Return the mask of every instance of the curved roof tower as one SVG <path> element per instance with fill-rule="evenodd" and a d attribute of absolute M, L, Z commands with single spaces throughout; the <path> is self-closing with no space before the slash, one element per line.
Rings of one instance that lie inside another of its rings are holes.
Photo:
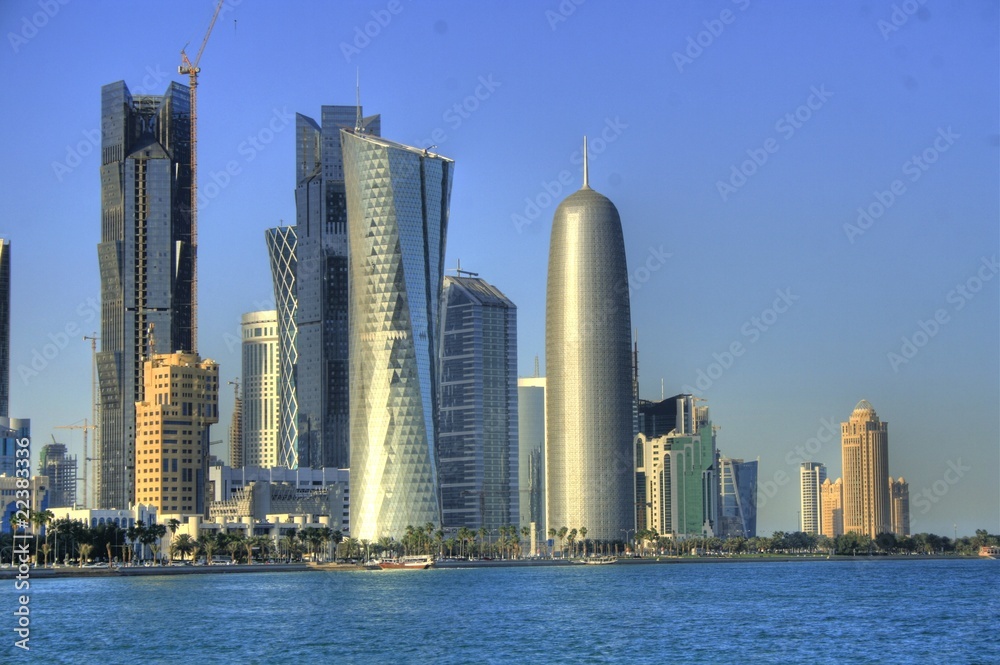
<path fill-rule="evenodd" d="M 634 408 L 630 346 L 630 311 L 627 268 L 621 222 L 616 206 L 607 198 L 589 187 L 584 140 L 584 178 L 582 188 L 565 199 L 555 212 L 551 234 L 546 305 L 546 414 L 548 437 L 546 446 L 547 526 L 588 529 L 588 538 L 605 541 L 622 540 L 635 527 L 633 462 Z"/>

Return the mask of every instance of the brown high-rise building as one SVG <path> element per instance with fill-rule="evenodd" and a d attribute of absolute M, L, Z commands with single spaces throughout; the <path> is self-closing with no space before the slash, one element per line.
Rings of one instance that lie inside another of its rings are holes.
<path fill-rule="evenodd" d="M 872 405 L 867 400 L 860 400 L 847 422 L 842 423 L 843 507 L 844 532 L 854 532 L 872 537 L 892 531 L 888 468 L 888 423 L 880 421 Z"/>
<path fill-rule="evenodd" d="M 891 530 L 897 536 L 901 537 L 910 535 L 909 495 L 908 484 L 902 476 L 896 480 L 889 478 L 889 489 L 891 505 Z"/>
<path fill-rule="evenodd" d="M 820 492 L 822 511 L 820 531 L 822 535 L 834 538 L 844 533 L 843 509 L 843 481 L 839 478 L 832 483 L 828 477 L 820 487 Z"/>
<path fill-rule="evenodd" d="M 136 402 L 136 479 L 135 494 L 137 502 L 156 506 L 160 514 L 203 514 L 205 509 L 205 488 L 207 483 L 208 431 L 210 425 L 218 422 L 218 365 L 212 360 L 201 360 L 197 354 L 178 352 L 170 354 L 156 354 L 143 364 L 144 401 Z"/>

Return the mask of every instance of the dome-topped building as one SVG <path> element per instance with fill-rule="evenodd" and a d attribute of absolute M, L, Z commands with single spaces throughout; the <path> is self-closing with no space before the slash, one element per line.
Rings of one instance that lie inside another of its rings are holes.
<path fill-rule="evenodd" d="M 875 409 L 868 401 L 863 399 L 856 406 L 847 422 L 842 423 L 843 505 L 844 532 L 855 532 L 875 538 L 878 534 L 893 531 L 888 468 L 888 423 L 880 421 Z"/>
<path fill-rule="evenodd" d="M 606 541 L 621 540 L 635 527 L 633 457 L 634 403 L 630 345 L 630 308 L 627 269 L 621 221 L 614 203 L 589 187 L 585 138 L 583 187 L 560 203 L 553 218 L 549 259 L 546 308 L 546 400 L 547 440 L 546 448 L 547 526 L 588 529 L 588 538 Z"/>

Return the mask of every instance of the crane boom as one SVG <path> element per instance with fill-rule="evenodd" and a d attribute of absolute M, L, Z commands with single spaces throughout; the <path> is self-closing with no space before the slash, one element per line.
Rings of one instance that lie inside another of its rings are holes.
<path fill-rule="evenodd" d="M 192 64 L 183 48 L 181 51 L 182 63 L 178 68 L 179 73 L 189 75 L 190 100 L 190 155 L 191 199 L 190 203 L 191 237 L 190 241 L 191 271 L 191 351 L 197 353 L 198 323 L 197 299 L 198 291 L 197 268 L 197 207 L 198 203 L 197 184 L 197 81 L 200 70 L 199 63 L 215 23 L 225 0 L 219 0 L 212 18 L 195 59 Z"/>

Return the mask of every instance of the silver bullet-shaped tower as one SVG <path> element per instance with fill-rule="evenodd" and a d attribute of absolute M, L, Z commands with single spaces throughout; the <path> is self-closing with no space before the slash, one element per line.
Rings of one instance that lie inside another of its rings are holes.
<path fill-rule="evenodd" d="M 546 404 L 547 438 L 546 449 L 547 527 L 587 528 L 587 538 L 599 541 L 628 540 L 635 527 L 633 453 L 633 391 L 630 345 L 630 311 L 627 268 L 620 217 L 612 201 L 589 187 L 585 143 L 583 188 L 566 198 L 556 209 L 551 233 L 546 306 Z"/>

